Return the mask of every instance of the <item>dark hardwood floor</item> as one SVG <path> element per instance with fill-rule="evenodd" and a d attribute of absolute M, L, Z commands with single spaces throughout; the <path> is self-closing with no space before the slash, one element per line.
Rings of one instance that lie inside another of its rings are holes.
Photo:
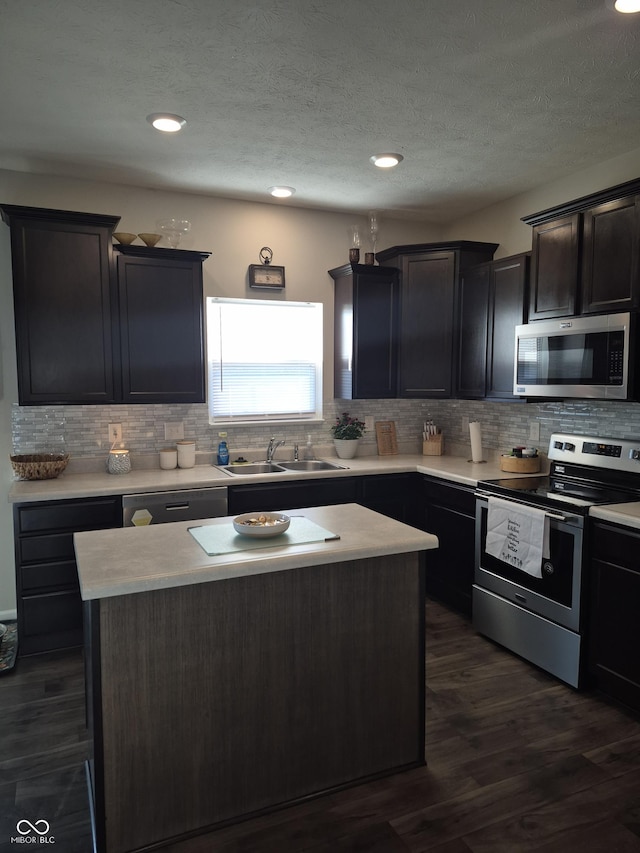
<path fill-rule="evenodd" d="M 476 635 L 467 621 L 431 600 L 427 604 L 427 766 L 326 796 L 165 848 L 165 853 L 350 853 L 419 853 L 517 853 L 534 850 L 543 853 L 628 853 L 640 851 L 640 718 L 589 691 L 578 693 Z M 83 764 L 87 749 L 84 721 L 83 670 L 80 652 L 21 658 L 14 673 L 0 679 L 0 852 L 26 848 L 13 842 L 18 820 L 48 820 L 57 853 L 91 853 L 91 840 Z"/>

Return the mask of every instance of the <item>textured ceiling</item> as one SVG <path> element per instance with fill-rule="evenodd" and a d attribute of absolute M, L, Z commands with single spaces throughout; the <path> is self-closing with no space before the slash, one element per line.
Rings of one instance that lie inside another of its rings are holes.
<path fill-rule="evenodd" d="M 266 189 L 275 183 L 295 186 L 298 193 L 286 204 L 361 212 L 372 208 L 441 223 L 640 146 L 640 15 L 622 16 L 606 9 L 604 0 L 371 0 L 95 0 L 0 0 L 0 168 L 267 201 Z M 144 119 L 158 110 L 178 113 L 189 121 L 178 136 L 159 135 Z M 369 164 L 370 154 L 395 150 L 406 158 L 397 169 L 384 173 Z"/>

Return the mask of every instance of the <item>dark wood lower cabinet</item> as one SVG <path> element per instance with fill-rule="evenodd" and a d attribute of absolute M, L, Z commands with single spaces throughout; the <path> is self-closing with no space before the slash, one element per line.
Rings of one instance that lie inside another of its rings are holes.
<path fill-rule="evenodd" d="M 475 496 L 472 488 L 424 477 L 422 498 L 424 507 L 424 521 L 421 527 L 439 538 L 439 548 L 428 553 L 426 572 L 426 586 L 427 592 L 458 611 L 470 616 L 472 604 L 472 590 L 475 562 Z"/>
<path fill-rule="evenodd" d="M 27 655 L 81 645 L 83 641 L 82 603 L 80 596 L 72 533 L 77 531 L 119 527 L 122 523 L 121 497 L 117 496 L 104 497 L 19 504 L 14 505 L 14 527 L 19 653 Z"/>
<path fill-rule="evenodd" d="M 638 607 L 640 603 L 640 531 L 600 522 L 591 522 L 591 589 L 589 615 L 589 672 L 597 688 L 640 712 L 640 622 L 638 618 Z"/>

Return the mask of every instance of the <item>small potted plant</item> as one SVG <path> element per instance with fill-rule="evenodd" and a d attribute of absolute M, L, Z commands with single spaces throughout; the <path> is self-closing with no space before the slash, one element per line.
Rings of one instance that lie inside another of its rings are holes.
<path fill-rule="evenodd" d="M 355 457 L 357 453 L 359 440 L 365 432 L 365 424 L 364 422 L 352 417 L 345 411 L 340 417 L 336 417 L 336 421 L 331 428 L 337 455 L 340 458 L 346 459 Z"/>

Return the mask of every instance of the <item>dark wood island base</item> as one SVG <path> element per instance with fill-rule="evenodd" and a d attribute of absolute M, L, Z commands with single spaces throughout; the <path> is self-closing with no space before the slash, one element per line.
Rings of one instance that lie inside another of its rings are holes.
<path fill-rule="evenodd" d="M 417 551 L 302 567 L 86 600 L 88 713 L 93 731 L 94 755 L 90 766 L 98 853 L 148 850 L 335 789 L 424 764 L 424 554 Z"/>

